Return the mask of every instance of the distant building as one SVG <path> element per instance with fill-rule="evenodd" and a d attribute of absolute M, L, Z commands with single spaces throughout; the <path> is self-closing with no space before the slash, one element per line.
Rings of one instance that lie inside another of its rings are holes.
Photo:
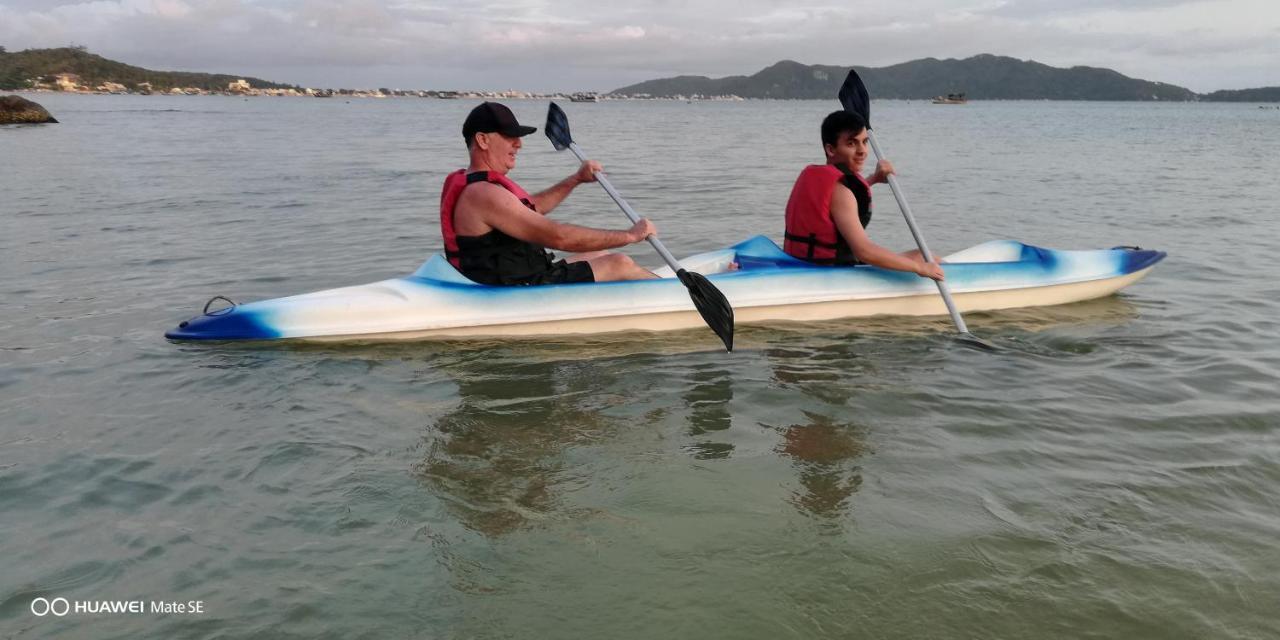
<path fill-rule="evenodd" d="M 227 90 L 230 92 L 237 93 L 248 92 L 251 88 L 249 83 L 244 79 L 237 79 L 237 80 L 228 84 Z"/>

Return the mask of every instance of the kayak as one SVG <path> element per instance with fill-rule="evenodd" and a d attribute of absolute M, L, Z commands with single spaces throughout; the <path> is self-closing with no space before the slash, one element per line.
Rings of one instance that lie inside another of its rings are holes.
<path fill-rule="evenodd" d="M 222 307 L 184 321 L 164 335 L 171 340 L 256 340 L 299 339 L 323 341 L 389 340 L 476 336 L 528 336 L 687 329 L 704 325 L 686 291 L 669 267 L 658 270 L 659 280 L 502 287 L 470 282 L 437 253 L 411 275 L 372 283 Z M 770 238 L 757 236 L 727 248 L 699 254 L 680 261 L 687 270 L 705 275 L 732 303 L 737 322 L 812 321 L 883 315 L 924 316 L 948 313 L 933 281 L 912 274 L 863 265 L 844 267 L 815 266 L 785 254 Z M 965 312 L 1063 304 L 1110 295 L 1146 276 L 1166 253 L 1129 247 L 1100 250 L 1052 250 L 1009 240 L 995 240 L 945 256 L 943 267 L 957 307 Z"/>

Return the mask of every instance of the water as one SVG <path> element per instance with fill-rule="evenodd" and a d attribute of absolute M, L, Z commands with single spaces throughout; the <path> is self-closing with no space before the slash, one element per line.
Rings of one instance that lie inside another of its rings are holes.
<path fill-rule="evenodd" d="M 1066 249 L 1135 244 L 1171 252 L 1150 277 L 1117 297 L 1061 307 L 970 316 L 970 329 L 1005 348 L 992 355 L 953 342 L 946 317 L 740 327 L 737 352 L 726 356 L 708 331 L 513 342 L 468 341 L 352 346 L 171 344 L 160 335 L 216 293 L 251 300 L 403 275 L 439 248 L 437 201 L 443 175 L 465 161 L 458 129 L 471 101 L 35 95 L 63 124 L 0 129 L 0 297 L 0 636 L 19 638 L 506 638 L 591 637 L 1266 638 L 1280 636 L 1280 499 L 1279 320 L 1276 112 L 1229 104 L 972 103 L 963 107 L 877 101 L 873 120 L 931 243 L 941 254 L 1000 236 Z M 576 137 L 679 255 L 718 247 L 758 232 L 780 235 L 783 204 L 799 166 L 818 159 L 817 123 L 836 102 L 566 104 Z M 202 601 L 202 614 L 31 614 L 33 599 Z M 540 135 L 528 138 L 514 177 L 535 190 L 574 170 Z M 604 194 L 586 185 L 556 212 L 564 220 L 612 229 L 627 224 Z M 872 237 L 896 249 L 911 245 L 888 191 L 878 191 Z M 514 101 L 516 115 L 540 126 L 545 103 Z M 658 263 L 641 245 L 629 252 L 646 265 Z"/>

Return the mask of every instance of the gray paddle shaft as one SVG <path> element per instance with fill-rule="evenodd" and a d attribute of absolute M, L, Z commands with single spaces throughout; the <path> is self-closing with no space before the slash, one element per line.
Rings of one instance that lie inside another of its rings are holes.
<path fill-rule="evenodd" d="M 933 261 L 933 256 L 926 244 L 925 240 L 916 223 L 910 209 L 894 175 L 888 175 L 888 181 L 893 193 L 922 255 L 926 261 Z M 963 334 L 969 334 L 968 329 L 953 300 L 948 287 L 944 281 L 934 281 L 958 331 Z M 873 131 L 868 128 L 868 137 L 877 161 L 883 157 Z"/>
<path fill-rule="evenodd" d="M 642 219 L 630 206 L 608 180 L 603 172 L 595 172 L 595 176 L 598 182 L 613 200 L 623 211 L 633 224 L 638 222 Z M 673 271 L 678 271 L 683 268 L 679 263 L 666 249 L 659 239 L 655 235 L 651 235 L 646 238 Z M 570 142 L 568 147 L 582 163 L 587 161 L 586 155 L 576 143 Z"/>

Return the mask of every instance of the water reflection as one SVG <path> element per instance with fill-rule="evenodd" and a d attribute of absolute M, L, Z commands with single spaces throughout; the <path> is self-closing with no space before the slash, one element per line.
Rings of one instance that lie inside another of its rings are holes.
<path fill-rule="evenodd" d="M 838 525 L 848 514 L 851 497 L 862 484 L 861 466 L 855 462 L 867 451 L 860 427 L 849 423 L 840 422 L 820 414 L 804 411 L 805 421 L 779 429 L 783 440 L 775 451 L 792 460 L 799 479 L 799 488 L 793 491 L 788 501 L 802 513 L 822 518 Z"/>
<path fill-rule="evenodd" d="M 860 459 L 865 452 L 864 426 L 839 418 L 851 412 L 860 380 L 875 369 L 875 357 L 863 357 L 866 345 L 835 341 L 821 346 L 783 345 L 730 361 L 699 356 L 639 354 L 608 359 L 541 358 L 492 346 L 485 355 L 444 358 L 431 364 L 457 386 L 457 404 L 431 420 L 424 435 L 425 454 L 414 470 L 463 527 L 492 538 L 505 535 L 548 521 L 587 515 L 594 510 L 566 495 L 602 469 L 584 461 L 612 455 L 622 465 L 635 448 L 609 453 L 641 424 L 659 433 L 659 441 L 680 432 L 678 449 L 697 462 L 720 461 L 754 452 L 786 461 L 792 472 L 790 504 L 802 514 L 838 524 L 848 519 L 850 499 L 862 483 Z M 746 404 L 735 431 L 734 399 L 762 398 Z M 574 450 L 590 447 L 591 455 L 577 460 Z M 769 401 L 781 391 L 786 402 Z M 667 496 L 675 505 L 680 496 Z"/>
<path fill-rule="evenodd" d="M 432 422 L 426 436 L 427 454 L 415 471 L 431 486 L 465 527 L 491 537 L 506 534 L 546 518 L 559 507 L 556 489 L 565 468 L 564 455 L 567 448 L 605 436 L 612 432 L 616 423 L 598 410 L 612 401 L 607 395 L 589 396 L 595 376 L 575 362 L 498 362 L 483 358 L 443 368 L 458 385 L 458 406 Z"/>
<path fill-rule="evenodd" d="M 837 527 L 847 518 L 851 497 L 862 484 L 861 466 L 856 462 L 866 451 L 863 428 L 850 422 L 835 419 L 827 414 L 840 415 L 850 413 L 849 405 L 853 404 L 860 379 L 875 370 L 871 360 L 860 355 L 855 342 L 833 343 L 819 348 L 798 346 L 766 349 L 765 354 L 771 370 L 773 383 L 805 398 L 794 404 L 798 420 L 784 427 L 773 427 L 782 437 L 775 451 L 791 461 L 798 477 L 798 486 L 788 499 L 802 514 L 820 518 Z"/>
<path fill-rule="evenodd" d="M 731 371 L 720 365 L 701 365 L 693 368 L 689 376 L 688 390 L 682 396 L 689 410 L 689 422 L 688 435 L 700 439 L 684 447 L 697 459 L 722 459 L 730 457 L 735 448 L 731 442 L 713 440 L 710 436 L 718 432 L 728 431 L 733 424 L 729 404 L 733 397 L 733 384 Z"/>

